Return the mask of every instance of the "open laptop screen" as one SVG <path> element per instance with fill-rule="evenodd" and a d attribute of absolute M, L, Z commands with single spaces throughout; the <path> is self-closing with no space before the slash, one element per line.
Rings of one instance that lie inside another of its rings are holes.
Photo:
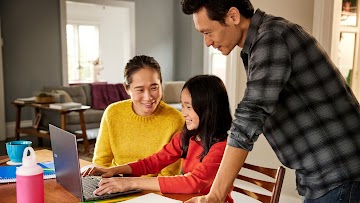
<path fill-rule="evenodd" d="M 54 162 L 56 177 L 57 182 L 70 192 L 81 200 L 83 200 L 80 169 L 79 160 L 77 151 L 77 147 L 76 136 L 71 133 L 65 131 L 50 124 L 49 126 L 51 142 L 52 151 L 53 151 Z"/>

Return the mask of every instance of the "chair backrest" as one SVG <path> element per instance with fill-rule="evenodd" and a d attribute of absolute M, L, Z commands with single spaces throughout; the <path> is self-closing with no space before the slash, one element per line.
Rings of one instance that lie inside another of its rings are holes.
<path fill-rule="evenodd" d="M 251 183 L 267 190 L 272 193 L 269 195 L 265 194 L 261 194 L 258 192 L 250 191 L 250 188 L 245 189 L 238 185 L 234 185 L 233 191 L 239 192 L 246 195 L 251 197 L 261 202 L 266 203 L 278 203 L 280 195 L 284 177 L 285 173 L 285 168 L 282 166 L 276 169 L 272 168 L 268 168 L 244 163 L 243 167 L 251 171 L 255 171 L 270 177 L 274 180 L 272 181 L 263 180 L 252 177 L 247 176 L 240 174 L 237 177 L 237 179 Z"/>

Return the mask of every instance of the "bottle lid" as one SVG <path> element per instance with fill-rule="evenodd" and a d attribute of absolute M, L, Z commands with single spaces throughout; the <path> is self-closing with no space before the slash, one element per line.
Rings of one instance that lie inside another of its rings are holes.
<path fill-rule="evenodd" d="M 22 166 L 18 167 L 16 171 L 16 175 L 27 176 L 39 174 L 44 172 L 43 171 L 42 167 L 38 165 L 36 161 L 36 157 L 34 149 L 31 147 L 27 147 L 24 149 L 22 161 Z M 28 152 L 30 152 L 29 156 L 27 156 Z"/>
<path fill-rule="evenodd" d="M 33 148 L 31 147 L 26 147 L 23 152 L 23 156 L 22 160 L 23 166 L 28 167 L 32 167 L 36 165 L 37 165 L 35 153 Z M 30 155 L 28 156 L 27 157 L 28 151 L 30 151 Z"/>

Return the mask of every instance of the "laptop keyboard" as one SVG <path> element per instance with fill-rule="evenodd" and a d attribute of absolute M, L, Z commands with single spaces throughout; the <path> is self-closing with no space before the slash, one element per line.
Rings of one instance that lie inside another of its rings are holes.
<path fill-rule="evenodd" d="M 98 185 L 102 178 L 100 177 L 102 176 L 86 176 L 84 177 L 80 177 L 82 178 L 83 198 L 86 201 L 95 200 L 99 200 L 114 197 L 121 195 L 123 195 L 141 192 L 141 190 L 139 189 L 127 191 L 119 193 L 114 193 L 108 194 L 106 193 L 100 196 L 98 195 L 93 194 L 94 190 L 98 189 Z"/>
<path fill-rule="evenodd" d="M 99 181 L 100 183 L 101 177 L 99 176 L 84 176 L 86 177 L 82 177 L 82 179 L 83 195 L 85 200 L 100 199 L 97 197 L 99 197 L 98 195 L 94 195 L 93 193 L 98 187 Z"/>

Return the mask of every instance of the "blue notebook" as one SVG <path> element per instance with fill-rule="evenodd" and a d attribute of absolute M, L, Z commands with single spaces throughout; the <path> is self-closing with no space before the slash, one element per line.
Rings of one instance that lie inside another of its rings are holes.
<path fill-rule="evenodd" d="M 5 183 L 16 182 L 16 169 L 20 166 L 0 166 L 0 183 Z M 44 179 L 48 179 L 55 178 L 55 170 L 54 163 L 52 162 L 41 162 L 37 164 L 42 167 L 44 170 Z"/>

